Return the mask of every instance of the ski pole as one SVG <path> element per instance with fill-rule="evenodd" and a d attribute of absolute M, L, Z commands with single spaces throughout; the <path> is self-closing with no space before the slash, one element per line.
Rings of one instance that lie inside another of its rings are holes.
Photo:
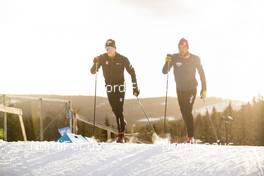
<path fill-rule="evenodd" d="M 95 88 L 94 93 L 95 91 L 94 100 L 94 112 L 93 127 L 93 136 L 95 136 L 95 125 L 96 111 L 96 105 L 97 91 L 97 71 L 98 65 L 96 62 L 96 66 L 95 81 Z"/>
<path fill-rule="evenodd" d="M 167 113 L 167 106 L 168 92 L 168 87 L 169 81 L 168 83 L 169 79 L 169 63 L 166 64 L 168 64 L 167 69 L 168 73 L 167 74 L 166 83 L 166 87 L 165 102 L 164 117 L 164 135 L 167 131 L 166 121 Z"/>
<path fill-rule="evenodd" d="M 209 120 L 212 127 L 215 138 L 217 143 L 219 144 L 220 141 L 219 140 L 217 134 L 216 129 L 213 123 L 211 117 L 210 119 L 210 115 L 208 115 Z M 207 111 L 208 113 L 209 111 L 206 104 L 205 98 L 203 98 L 203 101 Z"/>
<path fill-rule="evenodd" d="M 137 102 L 139 103 L 140 107 L 144 114 L 147 119 L 148 122 L 153 132 L 156 133 L 154 128 L 150 121 L 150 120 L 145 110 L 143 105 L 138 97 L 137 98 Z"/>

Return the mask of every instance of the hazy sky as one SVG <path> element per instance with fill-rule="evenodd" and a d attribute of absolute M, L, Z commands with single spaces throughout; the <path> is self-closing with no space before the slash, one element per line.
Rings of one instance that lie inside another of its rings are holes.
<path fill-rule="evenodd" d="M 34 0 L 0 0 L 0 57 L 1 61 L 0 76 L 0 93 L 22 94 L 54 94 L 93 95 L 94 89 L 94 77 L 89 71 L 92 64 L 93 57 L 105 52 L 104 45 L 106 39 L 111 38 L 116 40 L 118 52 L 128 57 L 135 68 L 141 92 L 141 97 L 149 97 L 164 96 L 165 90 L 166 76 L 161 73 L 162 68 L 166 54 L 177 52 L 177 44 L 180 37 L 188 38 L 191 52 L 200 56 L 207 77 L 208 95 L 226 98 L 243 99 L 251 99 L 252 96 L 260 94 L 264 95 L 263 69 L 264 61 L 263 45 L 264 39 L 264 8 L 263 1 L 251 0 L 221 0 L 217 1 L 207 0 L 125 0 L 109 0 L 105 1 L 99 0 L 89 1 L 49 0 L 42 1 Z M 99 96 L 106 96 L 104 88 L 104 80 L 101 71 L 98 78 Z M 169 92 L 170 96 L 176 96 L 173 74 L 170 73 Z M 126 96 L 131 99 L 132 95 L 130 77 L 126 74 L 128 91 Z"/>

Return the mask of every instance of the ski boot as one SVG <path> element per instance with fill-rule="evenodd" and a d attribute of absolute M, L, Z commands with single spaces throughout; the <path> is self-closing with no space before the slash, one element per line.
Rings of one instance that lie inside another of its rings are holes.
<path fill-rule="evenodd" d="M 187 136 L 186 144 L 187 143 L 194 144 L 195 143 L 195 139 L 193 137 L 189 137 Z"/>
<path fill-rule="evenodd" d="M 124 134 L 124 132 L 119 132 L 117 138 L 116 142 L 119 143 L 125 143 Z"/>

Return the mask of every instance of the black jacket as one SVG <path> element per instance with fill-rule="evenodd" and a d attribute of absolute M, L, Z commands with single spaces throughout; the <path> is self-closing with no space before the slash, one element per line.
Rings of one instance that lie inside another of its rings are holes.
<path fill-rule="evenodd" d="M 196 69 L 198 71 L 202 85 L 202 90 L 206 90 L 206 80 L 204 70 L 203 68 L 199 57 L 193 54 L 190 55 L 190 58 L 186 59 L 181 58 L 179 54 L 176 54 L 172 55 L 173 60 L 168 64 L 166 62 L 162 70 L 163 74 L 167 74 L 171 68 L 172 67 L 173 67 L 175 80 L 176 82 L 177 90 L 184 91 L 191 90 L 196 88 L 198 84 L 196 79 L 195 77 L 196 73 Z"/>
<path fill-rule="evenodd" d="M 124 70 L 125 68 L 130 75 L 131 75 L 131 79 L 133 84 L 137 84 L 136 76 L 134 68 L 133 68 L 128 59 L 124 56 L 118 53 L 117 52 L 114 58 L 107 57 L 109 56 L 106 53 L 99 56 L 98 55 L 99 61 L 99 62 L 97 66 L 97 71 L 102 66 L 104 78 L 105 78 L 105 82 L 108 86 L 109 83 L 110 85 L 117 84 L 123 84 L 125 80 L 124 79 Z M 91 71 L 92 75 L 96 73 L 96 58 L 94 58 L 94 63 L 90 71 Z"/>

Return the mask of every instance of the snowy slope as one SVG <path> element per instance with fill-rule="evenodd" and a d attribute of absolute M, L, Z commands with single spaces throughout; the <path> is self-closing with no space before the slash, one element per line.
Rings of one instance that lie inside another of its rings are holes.
<path fill-rule="evenodd" d="M 54 142 L 0 142 L 0 176 L 11 175 L 35 175 L 39 176 L 68 175 L 78 175 L 82 176 L 87 175 L 111 175 L 115 176 L 128 175 L 186 175 L 207 176 L 211 175 L 216 176 L 230 176 L 246 175 L 259 176 L 264 175 L 264 147 L 234 146 L 227 146 L 178 144 L 177 146 L 174 144 L 134 144 L 98 143 L 92 142 L 88 143 L 62 144 Z"/>

